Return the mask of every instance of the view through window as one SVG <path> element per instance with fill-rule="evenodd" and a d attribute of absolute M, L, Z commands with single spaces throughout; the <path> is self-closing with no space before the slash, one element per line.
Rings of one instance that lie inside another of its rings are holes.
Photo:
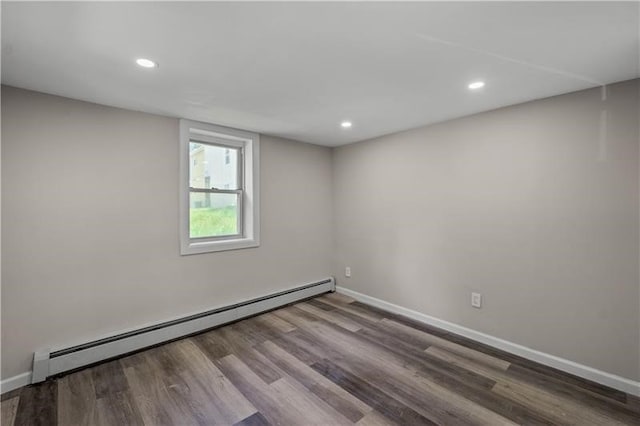
<path fill-rule="evenodd" d="M 242 165 L 240 161 L 240 149 L 226 146 L 221 146 L 192 140 L 189 144 L 190 167 L 189 174 L 189 230 L 190 238 L 227 237 L 242 235 Z"/>

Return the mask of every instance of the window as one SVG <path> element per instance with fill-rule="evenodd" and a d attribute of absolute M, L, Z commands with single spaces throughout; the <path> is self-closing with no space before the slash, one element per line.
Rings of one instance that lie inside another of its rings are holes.
<path fill-rule="evenodd" d="M 255 247 L 259 246 L 259 184 L 258 180 L 259 134 L 186 120 L 180 120 L 180 227 L 181 251 L 182 255 Z"/>

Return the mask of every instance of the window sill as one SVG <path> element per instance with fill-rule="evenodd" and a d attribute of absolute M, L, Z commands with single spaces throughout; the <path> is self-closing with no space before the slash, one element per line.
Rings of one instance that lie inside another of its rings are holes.
<path fill-rule="evenodd" d="M 233 250 L 259 247 L 259 242 L 254 238 L 240 238 L 236 239 L 214 241 L 190 242 L 181 247 L 181 255 L 187 255 Z"/>

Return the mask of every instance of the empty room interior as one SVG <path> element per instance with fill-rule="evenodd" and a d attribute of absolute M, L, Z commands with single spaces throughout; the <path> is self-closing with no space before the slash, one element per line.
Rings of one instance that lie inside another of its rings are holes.
<path fill-rule="evenodd" d="M 1 425 L 7 425 L 640 425 L 640 2 L 21 2 L 1 1 Z"/>

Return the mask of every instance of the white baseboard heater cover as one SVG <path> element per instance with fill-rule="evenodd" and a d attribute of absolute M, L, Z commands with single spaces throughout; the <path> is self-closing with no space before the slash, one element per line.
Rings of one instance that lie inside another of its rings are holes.
<path fill-rule="evenodd" d="M 219 308 L 123 333 L 63 349 L 52 351 L 48 348 L 34 353 L 32 383 L 38 383 L 50 377 L 166 342 L 203 331 L 280 307 L 301 300 L 321 294 L 335 291 L 335 281 L 332 277 L 323 280 L 273 294 L 228 306 Z"/>

